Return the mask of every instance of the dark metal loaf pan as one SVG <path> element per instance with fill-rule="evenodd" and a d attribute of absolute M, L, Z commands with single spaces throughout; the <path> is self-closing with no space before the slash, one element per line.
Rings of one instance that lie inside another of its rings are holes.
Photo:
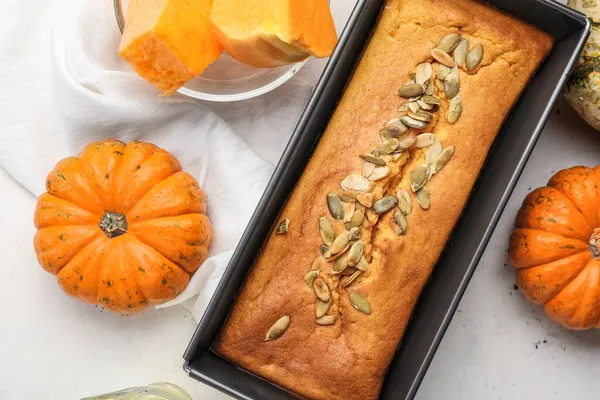
<path fill-rule="evenodd" d="M 401 345 L 394 358 L 384 384 L 381 399 L 410 399 L 414 397 L 510 195 L 589 34 L 589 22 L 584 16 L 550 0 L 490 0 L 490 4 L 551 34 L 557 40 L 552 53 L 532 80 L 506 121 L 494 144 L 464 212 L 418 303 Z M 384 0 L 359 0 L 336 49 L 327 66 L 299 122 L 266 190 L 186 351 L 184 369 L 194 378 L 240 399 L 271 400 L 293 398 L 292 394 L 222 359 L 210 350 L 211 346 L 222 326 L 252 265 L 307 163 L 330 118 L 377 21 L 383 5 Z"/>

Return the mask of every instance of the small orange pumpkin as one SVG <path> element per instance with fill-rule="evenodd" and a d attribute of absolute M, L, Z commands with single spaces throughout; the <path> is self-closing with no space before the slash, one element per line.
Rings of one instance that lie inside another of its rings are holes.
<path fill-rule="evenodd" d="M 553 320 L 570 329 L 582 330 L 595 327 L 600 328 L 600 166 L 593 169 L 581 165 L 557 172 L 549 181 L 547 186 L 535 190 L 526 197 L 516 218 L 515 229 L 510 238 L 508 256 L 516 269 L 516 278 L 518 285 L 526 297 L 534 303 L 543 305 L 546 314 Z"/>
<path fill-rule="evenodd" d="M 56 275 L 60 285 L 67 294 L 88 303 L 101 305 L 110 310 L 125 313 L 135 313 L 150 304 L 161 304 L 174 298 L 185 289 L 193 272 L 197 270 L 206 258 L 212 237 L 212 227 L 206 215 L 206 198 L 195 179 L 181 168 L 179 161 L 170 153 L 149 143 L 132 142 L 127 145 L 114 139 L 88 145 L 77 157 L 71 157 L 60 160 L 46 180 L 46 192 L 38 198 L 34 221 L 37 230 L 34 245 L 39 263 L 47 271 Z"/>

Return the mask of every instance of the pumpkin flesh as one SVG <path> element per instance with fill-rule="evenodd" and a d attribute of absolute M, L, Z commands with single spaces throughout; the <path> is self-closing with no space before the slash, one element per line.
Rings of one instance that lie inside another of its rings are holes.
<path fill-rule="evenodd" d="M 328 2 L 327 0 L 214 0 L 210 15 L 210 19 L 215 33 L 220 43 L 233 57 L 246 64 L 262 68 L 276 67 L 304 60 L 310 56 L 322 58 L 330 56 L 337 42 L 337 35 Z"/>
<path fill-rule="evenodd" d="M 515 221 L 515 229 L 510 239 L 508 255 L 516 269 L 516 280 L 523 293 L 530 301 L 543 305 L 548 317 L 570 329 L 589 329 L 598 325 L 600 320 L 600 252 L 598 248 L 600 240 L 600 168 L 574 167 L 559 172 L 550 179 L 547 186 L 535 190 L 526 197 Z"/>
<path fill-rule="evenodd" d="M 159 304 L 171 300 L 185 289 L 193 272 L 197 269 L 207 257 L 212 235 L 212 227 L 206 215 L 206 197 L 192 176 L 182 171 L 178 160 L 169 153 L 151 144 L 134 142 L 127 145 L 117 141 L 106 141 L 88 145 L 78 157 L 73 157 L 60 161 L 49 175 L 47 182 L 48 192 L 39 197 L 33 221 L 37 229 L 34 245 L 40 266 L 56 276 L 60 285 L 66 293 L 85 302 L 99 304 L 111 310 L 126 313 L 136 312 L 151 304 Z"/>

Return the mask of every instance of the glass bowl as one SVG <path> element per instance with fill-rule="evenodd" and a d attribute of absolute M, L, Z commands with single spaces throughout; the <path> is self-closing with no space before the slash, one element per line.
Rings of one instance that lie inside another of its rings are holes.
<path fill-rule="evenodd" d="M 299 71 L 306 61 L 275 68 L 257 68 L 245 65 L 225 52 L 199 76 L 192 79 L 179 89 L 178 93 L 197 99 L 215 102 L 230 102 L 244 100 L 256 97 L 266 93 L 280 86 L 292 77 Z M 116 18 L 120 30 L 123 31 L 127 8 L 130 0 L 113 0 Z"/>
<path fill-rule="evenodd" d="M 82 400 L 193 400 L 183 389 L 176 385 L 165 382 L 158 382 L 142 387 L 135 387 L 97 396 L 83 398 Z"/>

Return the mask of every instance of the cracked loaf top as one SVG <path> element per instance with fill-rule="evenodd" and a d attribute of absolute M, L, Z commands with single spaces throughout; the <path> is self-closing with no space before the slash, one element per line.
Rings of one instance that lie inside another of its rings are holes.
<path fill-rule="evenodd" d="M 550 36 L 481 3 L 470 0 L 389 0 L 366 51 L 309 164 L 282 213 L 282 221 L 270 237 L 249 276 L 213 350 L 238 365 L 304 397 L 319 399 L 377 399 L 387 368 L 399 343 L 415 304 L 465 204 L 495 136 L 525 86 L 553 45 Z"/>

